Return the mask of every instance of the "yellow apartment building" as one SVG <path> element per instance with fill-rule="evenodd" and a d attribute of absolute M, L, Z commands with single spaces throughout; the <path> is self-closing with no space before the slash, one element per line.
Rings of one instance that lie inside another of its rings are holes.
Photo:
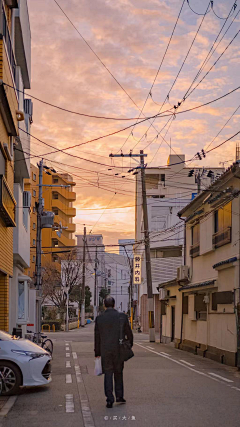
<path fill-rule="evenodd" d="M 42 246 L 43 250 L 42 261 L 42 266 L 52 262 L 59 262 L 59 258 L 58 254 L 61 248 L 67 247 L 75 245 L 75 240 L 73 235 L 76 230 L 76 226 L 73 222 L 73 219 L 76 215 L 76 208 L 73 207 L 73 204 L 76 199 L 76 193 L 72 190 L 76 184 L 73 180 L 72 176 L 66 173 L 65 174 L 56 172 L 55 170 L 45 165 L 43 175 L 43 184 L 48 186 L 43 188 L 44 209 L 55 213 L 54 222 L 56 229 L 42 229 Z M 26 180 L 25 186 L 25 190 L 30 191 L 32 195 L 31 208 L 31 223 L 30 248 L 31 257 L 30 268 L 27 274 L 34 279 L 36 255 L 36 243 L 37 221 L 36 203 L 38 202 L 39 170 L 37 166 L 31 165 L 31 176 L 30 180 Z M 62 227 L 61 235 L 59 235 L 59 230 Z M 60 186 L 70 186 L 66 188 Z"/>
<path fill-rule="evenodd" d="M 15 220 L 15 210 L 16 202 L 14 196 L 14 157 L 13 150 L 15 142 L 15 138 L 18 137 L 18 123 L 17 119 L 18 103 L 18 98 L 17 91 L 8 88 L 3 82 L 11 86 L 16 87 L 16 72 L 17 64 L 14 52 L 14 47 L 12 43 L 12 27 L 13 23 L 12 16 L 12 8 L 7 6 L 4 1 L 0 1 L 0 8 L 0 86 L 0 329 L 8 331 L 9 327 L 9 280 L 13 275 L 13 229 L 16 225 Z"/>

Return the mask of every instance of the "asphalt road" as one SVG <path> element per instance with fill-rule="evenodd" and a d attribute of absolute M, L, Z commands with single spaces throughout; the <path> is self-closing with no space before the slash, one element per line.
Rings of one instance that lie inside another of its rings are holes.
<path fill-rule="evenodd" d="M 93 336 L 94 325 L 89 325 L 82 329 L 63 333 L 49 334 L 54 341 L 53 380 L 49 386 L 42 388 L 22 390 L 18 396 L 13 406 L 6 416 L 0 416 L 0 427 L 64 427 L 103 427 L 116 425 L 144 427 L 149 426 L 180 427 L 200 427 L 204 426 L 219 427 L 239 427 L 240 423 L 239 405 L 240 401 L 240 373 L 234 368 L 224 366 L 217 363 L 176 349 L 170 346 L 157 343 L 148 343 L 146 335 L 136 333 L 134 348 L 135 357 L 125 364 L 124 375 L 125 397 L 127 401 L 126 405 L 115 404 L 112 409 L 106 409 L 105 404 L 105 398 L 103 390 L 103 377 L 94 377 Z"/>

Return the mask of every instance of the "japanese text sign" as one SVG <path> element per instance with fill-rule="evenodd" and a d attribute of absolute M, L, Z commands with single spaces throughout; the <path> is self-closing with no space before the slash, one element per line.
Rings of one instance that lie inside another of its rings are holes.
<path fill-rule="evenodd" d="M 141 256 L 139 255 L 134 255 L 133 273 L 133 284 L 141 284 Z"/>

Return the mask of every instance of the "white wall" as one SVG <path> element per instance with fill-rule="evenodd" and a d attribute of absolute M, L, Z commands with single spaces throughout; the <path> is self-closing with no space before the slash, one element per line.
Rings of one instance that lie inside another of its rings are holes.
<path fill-rule="evenodd" d="M 23 268 L 28 268 L 30 264 L 30 217 L 28 209 L 23 209 L 23 191 L 20 184 L 16 183 L 14 185 L 14 196 L 17 203 L 16 210 L 16 214 L 15 218 L 16 220 L 16 226 L 13 230 L 13 245 L 14 263 L 18 262 L 22 264 Z M 25 228 L 23 221 L 23 215 L 27 215 L 27 228 Z"/>

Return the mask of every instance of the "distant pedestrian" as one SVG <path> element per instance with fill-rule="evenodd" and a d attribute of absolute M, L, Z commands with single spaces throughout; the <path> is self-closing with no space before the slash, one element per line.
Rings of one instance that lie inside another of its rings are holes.
<path fill-rule="evenodd" d="M 97 317 L 95 323 L 95 357 L 101 357 L 103 374 L 105 374 L 104 383 L 105 394 L 107 399 L 107 407 L 111 409 L 114 402 L 113 389 L 113 375 L 114 377 L 116 402 L 121 403 L 127 403 L 124 398 L 123 377 L 123 373 L 124 363 L 120 361 L 119 348 L 120 326 L 120 317 L 123 324 L 123 332 L 133 347 L 133 335 L 126 314 L 118 312 L 115 308 L 115 299 L 109 296 L 104 300 L 105 312 Z"/>

